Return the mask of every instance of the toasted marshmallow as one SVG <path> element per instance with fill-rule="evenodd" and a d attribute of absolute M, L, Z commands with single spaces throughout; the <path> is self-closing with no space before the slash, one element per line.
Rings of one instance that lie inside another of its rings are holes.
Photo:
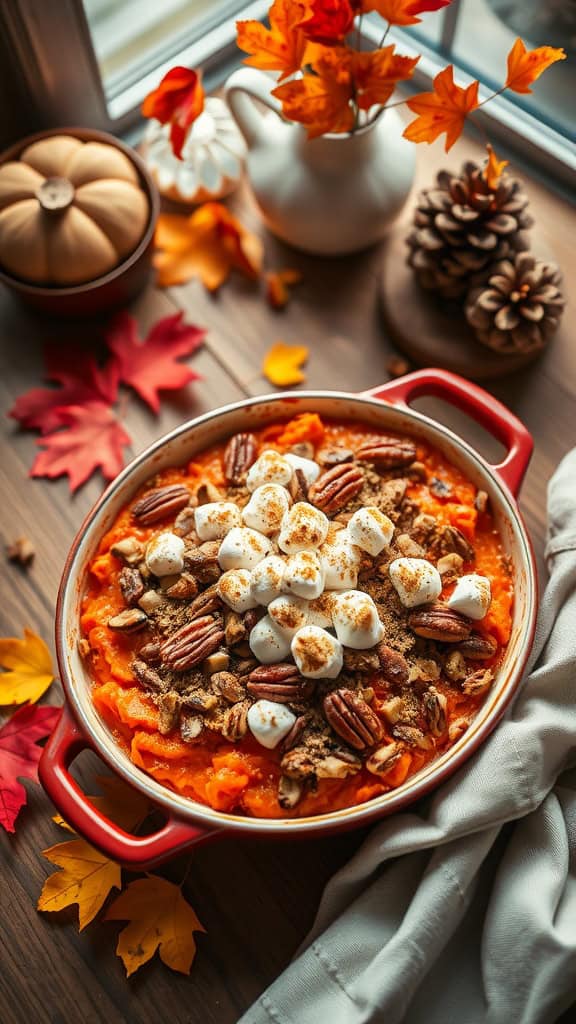
<path fill-rule="evenodd" d="M 263 664 L 268 664 L 281 661 L 290 653 L 290 641 L 269 616 L 265 616 L 257 622 L 250 632 L 249 645 L 254 657 Z"/>
<path fill-rule="evenodd" d="M 389 575 L 392 583 L 403 605 L 409 608 L 433 601 L 439 596 L 442 590 L 442 581 L 437 568 L 425 559 L 408 557 L 400 557 L 392 562 L 389 567 Z"/>
<path fill-rule="evenodd" d="M 293 467 L 284 456 L 273 450 L 264 450 L 250 468 L 247 475 L 246 484 L 248 490 L 252 492 L 262 485 L 274 483 L 283 486 L 288 484 L 293 474 Z"/>
<path fill-rule="evenodd" d="M 303 474 L 307 486 L 311 486 L 319 476 L 320 470 L 319 465 L 314 461 L 297 455 L 292 453 L 286 453 L 284 457 L 291 465 L 294 470 L 300 470 Z"/>
<path fill-rule="evenodd" d="M 271 542 L 260 533 L 245 527 L 233 527 L 222 540 L 218 554 L 218 560 L 220 567 L 223 571 L 240 568 L 247 569 L 252 569 L 267 555 L 271 552 L 272 548 Z"/>
<path fill-rule="evenodd" d="M 448 607 L 474 620 L 480 620 L 487 614 L 491 601 L 491 586 L 489 578 L 476 574 L 469 574 L 459 578 L 453 592 L 448 601 Z"/>
<path fill-rule="evenodd" d="M 268 614 L 282 632 L 290 638 L 308 622 L 308 602 L 301 598 L 290 595 L 281 595 L 273 600 L 268 606 Z"/>
<path fill-rule="evenodd" d="M 312 600 L 320 596 L 324 588 L 324 573 L 318 553 L 314 551 L 300 551 L 296 554 L 291 555 L 286 559 L 283 586 L 283 590 L 308 600 Z"/>
<path fill-rule="evenodd" d="M 333 624 L 332 610 L 334 594 L 325 591 L 317 598 L 308 603 L 308 623 L 324 628 L 331 628 Z"/>
<path fill-rule="evenodd" d="M 273 534 L 279 530 L 284 516 L 290 505 L 290 496 L 285 488 L 277 484 L 266 484 L 256 488 L 241 514 L 245 525 L 267 535 Z"/>
<path fill-rule="evenodd" d="M 343 651 L 340 641 L 320 627 L 313 625 L 306 625 L 295 633 L 291 643 L 291 651 L 299 671 L 304 677 L 316 679 L 324 678 L 333 679 L 337 677 L 342 669 L 343 661 Z"/>
<path fill-rule="evenodd" d="M 160 578 L 182 572 L 184 566 L 183 557 L 185 546 L 183 539 L 170 531 L 166 531 L 158 534 L 151 539 L 146 547 L 145 560 L 147 567 L 152 574 Z"/>
<path fill-rule="evenodd" d="M 323 545 L 320 550 L 320 556 L 325 575 L 325 589 L 330 590 L 347 590 L 355 588 L 357 584 L 358 570 L 362 556 L 362 552 L 356 545 L 352 544 L 346 529 L 330 535 L 330 540 Z"/>
<path fill-rule="evenodd" d="M 377 556 L 382 550 L 390 545 L 394 531 L 394 525 L 390 519 L 375 506 L 366 506 L 356 510 L 347 524 L 347 531 L 350 541 L 372 556 Z"/>
<path fill-rule="evenodd" d="M 333 617 L 334 627 L 338 638 L 344 646 L 357 650 L 367 649 L 379 643 L 383 636 L 384 630 L 375 604 L 371 597 L 362 591 L 350 590 L 342 593 L 335 594 L 333 598 Z"/>
<path fill-rule="evenodd" d="M 204 541 L 224 538 L 231 528 L 243 525 L 240 511 L 235 503 L 219 501 L 204 504 L 195 508 L 194 513 L 195 528 L 200 540 Z"/>
<path fill-rule="evenodd" d="M 282 590 L 282 585 L 285 569 L 285 561 L 277 555 L 268 555 L 251 571 L 251 591 L 254 598 L 257 603 L 265 606 L 279 596 Z"/>
<path fill-rule="evenodd" d="M 248 728 L 259 744 L 268 749 L 274 749 L 288 733 L 294 724 L 296 717 L 285 705 L 263 699 L 257 701 L 249 708 L 247 716 Z"/>
<path fill-rule="evenodd" d="M 223 602 L 235 612 L 242 613 L 257 606 L 258 603 L 251 590 L 251 572 L 246 569 L 233 569 L 222 574 L 217 583 L 217 591 Z"/>
<path fill-rule="evenodd" d="M 329 521 L 323 512 L 306 502 L 297 502 L 284 515 L 278 540 L 279 548 L 288 554 L 295 554 L 300 551 L 316 549 L 322 545 L 328 533 Z"/>

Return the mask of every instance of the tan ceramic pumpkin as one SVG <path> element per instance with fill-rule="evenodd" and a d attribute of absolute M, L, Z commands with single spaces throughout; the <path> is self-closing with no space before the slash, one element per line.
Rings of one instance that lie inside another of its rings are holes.
<path fill-rule="evenodd" d="M 107 273 L 136 248 L 145 231 L 149 216 L 148 198 L 139 185 L 138 174 L 127 156 L 115 147 L 97 142 L 84 142 L 68 135 L 55 135 L 32 143 L 22 152 L 20 159 L 0 166 L 0 264 L 11 274 L 37 284 L 74 285 L 97 278 Z"/>

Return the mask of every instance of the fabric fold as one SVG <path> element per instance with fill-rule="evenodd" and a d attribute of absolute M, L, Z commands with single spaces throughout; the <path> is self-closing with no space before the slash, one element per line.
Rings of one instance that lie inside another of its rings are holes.
<path fill-rule="evenodd" d="M 549 535 L 546 552 L 550 576 L 542 601 L 530 667 L 512 709 L 475 755 L 442 787 L 413 808 L 376 825 L 352 859 L 327 885 L 312 929 L 293 962 L 241 1019 L 241 1024 L 367 1024 L 377 1022 L 399 1024 L 548 1024 L 576 999 L 576 449 L 563 459 L 548 487 Z"/>

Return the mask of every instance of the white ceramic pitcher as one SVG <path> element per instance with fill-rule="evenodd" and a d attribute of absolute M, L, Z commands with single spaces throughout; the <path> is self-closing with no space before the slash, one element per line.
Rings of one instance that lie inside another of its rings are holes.
<path fill-rule="evenodd" d="M 413 181 L 415 164 L 415 147 L 402 137 L 403 125 L 395 109 L 387 110 L 371 125 L 353 134 L 330 134 L 311 140 L 307 139 L 305 126 L 282 120 L 280 103 L 271 94 L 274 81 L 262 72 L 251 68 L 241 68 L 232 74 L 225 87 L 226 99 L 248 146 L 247 169 L 250 184 L 266 225 L 276 235 L 293 246 L 312 253 L 335 255 L 360 250 L 380 240 L 405 203 Z M 258 109 L 255 101 L 267 108 L 263 113 Z"/>

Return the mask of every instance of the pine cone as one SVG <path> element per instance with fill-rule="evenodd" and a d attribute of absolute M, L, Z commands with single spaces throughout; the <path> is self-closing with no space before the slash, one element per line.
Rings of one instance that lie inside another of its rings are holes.
<path fill-rule="evenodd" d="M 565 302 L 559 289 L 561 277 L 558 267 L 552 263 L 537 262 L 529 253 L 520 253 L 493 266 L 487 284 L 471 290 L 466 300 L 465 311 L 468 321 L 475 329 L 479 341 L 502 354 L 510 354 L 536 351 L 544 347 L 549 338 L 557 328 Z"/>
<path fill-rule="evenodd" d="M 472 287 L 486 280 L 488 267 L 496 261 L 529 247 L 524 230 L 534 223 L 526 211 L 528 200 L 518 180 L 505 173 L 501 175 L 498 185 L 491 189 L 484 176 L 483 169 L 471 161 L 463 165 L 459 178 L 444 170 L 438 173 L 435 188 L 425 190 L 420 193 L 414 219 L 415 229 L 407 240 L 410 250 L 408 261 L 422 287 L 450 299 L 461 297 Z"/>

